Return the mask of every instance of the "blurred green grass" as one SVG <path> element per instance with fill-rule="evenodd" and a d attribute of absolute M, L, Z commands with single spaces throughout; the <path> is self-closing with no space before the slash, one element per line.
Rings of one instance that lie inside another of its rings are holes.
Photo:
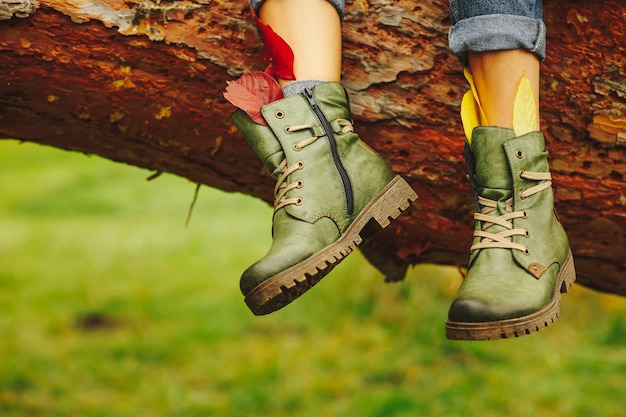
<path fill-rule="evenodd" d="M 626 385 L 626 299 L 588 291 L 578 286 L 563 299 L 562 319 L 542 332 L 518 339 L 489 342 L 454 342 L 444 339 L 443 324 L 460 279 L 453 269 L 425 265 L 412 269 L 403 283 L 384 285 L 382 276 L 355 252 L 328 277 L 294 304 L 267 317 L 255 317 L 246 309 L 237 286 L 240 272 L 263 255 L 270 244 L 271 208 L 252 197 L 202 188 L 189 227 L 183 227 L 196 185 L 168 174 L 146 183 L 149 172 L 91 156 L 11 141 L 0 141 L 0 416 L 104 416 L 108 417 L 167 416 L 351 416 L 362 417 L 419 416 L 623 416 Z"/>

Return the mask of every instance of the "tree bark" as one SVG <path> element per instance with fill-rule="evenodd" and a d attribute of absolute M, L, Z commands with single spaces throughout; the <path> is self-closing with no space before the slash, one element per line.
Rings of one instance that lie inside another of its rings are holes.
<path fill-rule="evenodd" d="M 226 83 L 244 73 L 264 68 L 263 46 L 245 0 L 122 1 L 52 0 L 0 0 L 0 59 L 0 137 L 19 139 L 92 154 L 159 172 L 170 172 L 211 187 L 246 193 L 270 201 L 274 183 L 228 119 L 234 108 L 221 97 Z M 410 210 L 362 251 L 391 280 L 402 279 L 408 265 L 427 262 L 464 266 L 473 230 L 473 205 L 462 158 L 463 132 L 458 115 L 460 100 L 467 87 L 458 62 L 447 48 L 448 13 L 446 0 L 404 1 L 348 0 L 344 27 L 344 84 L 350 92 L 352 109 L 360 135 L 412 184 L 421 197 Z M 571 238 L 580 284 L 626 296 L 626 81 L 625 70 L 626 6 L 622 0 L 590 1 L 565 0 L 545 3 L 544 18 L 548 27 L 548 58 L 542 66 L 542 124 L 550 154 L 558 212 Z"/>

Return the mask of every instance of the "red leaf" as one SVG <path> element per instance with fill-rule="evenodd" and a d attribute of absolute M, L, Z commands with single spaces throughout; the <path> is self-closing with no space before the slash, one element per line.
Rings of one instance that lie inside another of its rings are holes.
<path fill-rule="evenodd" d="M 263 72 L 256 72 L 245 74 L 237 80 L 228 84 L 223 95 L 230 102 L 237 107 L 246 112 L 253 121 L 260 124 L 267 125 L 261 114 L 261 107 L 271 103 L 284 97 L 281 87 L 272 77 Z"/>
<path fill-rule="evenodd" d="M 277 34 L 273 30 L 272 28 L 261 21 L 254 11 L 253 9 L 252 12 L 258 25 L 262 32 L 265 43 L 265 59 L 271 61 L 274 74 L 279 78 L 286 80 L 295 80 L 296 78 L 293 70 L 294 56 L 293 51 L 289 45 Z"/>

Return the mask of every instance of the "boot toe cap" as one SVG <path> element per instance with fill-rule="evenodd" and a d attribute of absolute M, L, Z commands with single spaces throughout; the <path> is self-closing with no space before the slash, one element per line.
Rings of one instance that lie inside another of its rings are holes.
<path fill-rule="evenodd" d="M 281 253 L 280 256 L 270 256 L 262 259 L 245 270 L 240 279 L 240 289 L 244 296 L 250 293 L 254 288 L 281 272 L 286 270 L 311 256 L 313 254 L 309 251 L 292 250 Z"/>
<path fill-rule="evenodd" d="M 527 305 L 520 305 L 510 300 L 507 302 L 495 302 L 472 298 L 465 299 L 461 298 L 454 301 L 450 307 L 448 315 L 449 320 L 454 322 L 477 323 L 499 321 L 516 318 L 523 317 L 536 311 L 541 308 L 530 307 Z"/>

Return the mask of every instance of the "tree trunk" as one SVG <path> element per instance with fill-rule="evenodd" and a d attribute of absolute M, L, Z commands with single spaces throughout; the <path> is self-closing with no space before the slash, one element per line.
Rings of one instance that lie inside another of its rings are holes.
<path fill-rule="evenodd" d="M 274 183 L 228 119 L 234 108 L 221 97 L 226 83 L 244 73 L 264 68 L 262 45 L 246 1 L 206 0 L 185 1 L 55 0 L 0 0 L 0 69 L 0 137 L 20 139 L 98 155 L 159 172 L 170 172 L 211 187 L 250 194 L 270 201 Z M 420 197 L 411 210 L 363 250 L 367 257 L 392 280 L 402 278 L 408 265 L 426 262 L 463 266 L 467 260 L 473 228 L 473 205 L 462 158 L 463 132 L 458 115 L 461 96 L 467 88 L 459 64 L 447 47 L 448 13 L 446 0 L 409 1 L 349 0 L 344 25 L 344 84 L 350 92 L 353 113 L 360 135 L 415 187 Z M 548 57 L 542 68 L 542 123 L 550 154 L 558 212 L 571 238 L 580 284 L 626 296 L 626 83 L 625 68 L 626 6 L 622 0 L 546 2 L 544 18 L 548 27 Z"/>

